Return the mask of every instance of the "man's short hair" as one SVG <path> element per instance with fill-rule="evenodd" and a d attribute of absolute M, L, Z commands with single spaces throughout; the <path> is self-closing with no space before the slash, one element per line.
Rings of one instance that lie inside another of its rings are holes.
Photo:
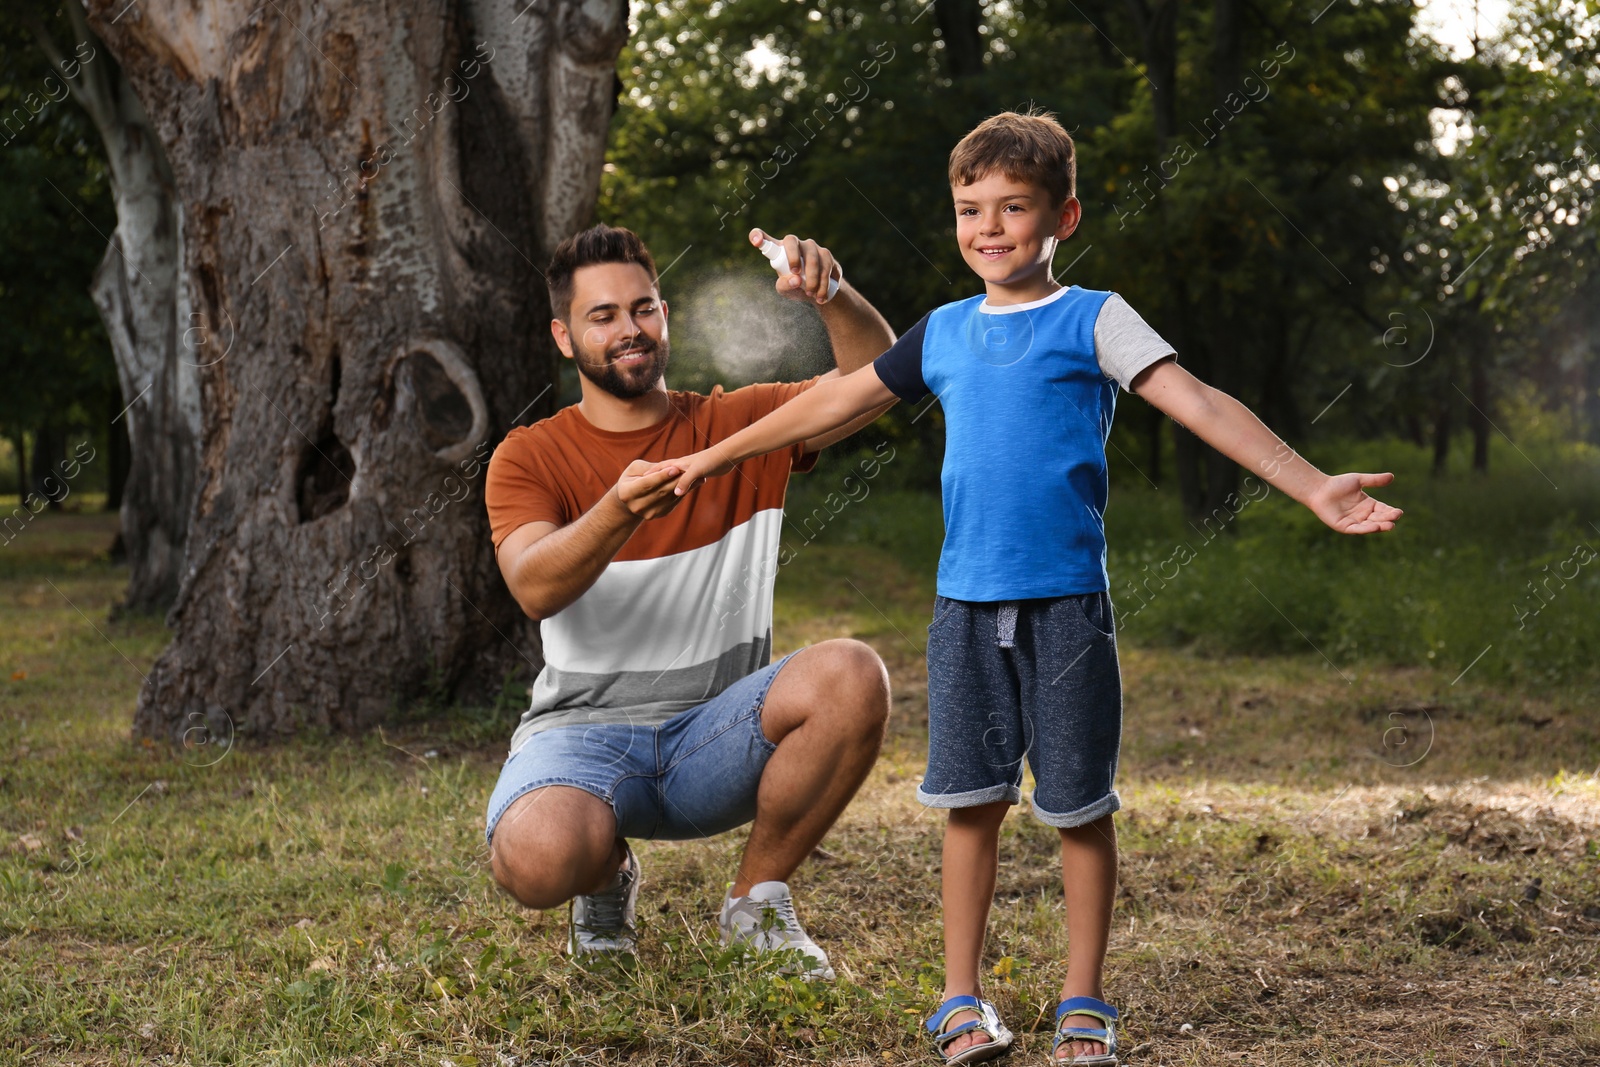
<path fill-rule="evenodd" d="M 952 151 L 949 161 L 949 181 L 952 186 L 969 185 L 999 170 L 1010 180 L 1042 186 L 1058 205 L 1075 194 L 1076 167 L 1074 141 L 1051 112 L 1033 109 L 1025 113 L 1003 112 L 986 119 L 965 136 Z"/>
<path fill-rule="evenodd" d="M 570 320 L 574 276 L 579 268 L 607 263 L 635 263 L 644 268 L 653 286 L 657 280 L 657 271 L 652 257 L 642 240 L 630 230 L 599 224 L 564 239 L 556 248 L 546 272 L 552 314 L 565 322 Z"/>

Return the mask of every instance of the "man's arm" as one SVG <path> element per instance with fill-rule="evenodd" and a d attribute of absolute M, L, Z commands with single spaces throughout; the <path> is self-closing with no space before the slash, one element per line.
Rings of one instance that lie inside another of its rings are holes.
<path fill-rule="evenodd" d="M 652 472 L 648 463 L 638 459 L 630 464 L 617 484 L 577 520 L 564 526 L 542 521 L 528 523 L 513 530 L 501 544 L 496 557 L 507 587 L 527 615 L 536 620 L 546 619 L 570 605 L 592 586 L 643 521 L 668 513 L 679 500 L 673 491 L 679 469 L 669 465 Z"/>
<path fill-rule="evenodd" d="M 896 398 L 879 376 L 876 369 L 870 365 L 846 376 L 827 378 L 754 423 L 709 448 L 686 458 L 665 461 L 659 470 L 677 469 L 682 475 L 676 481 L 676 494 L 686 493 L 704 479 L 728 473 L 742 460 L 776 451 L 799 442 L 826 438 L 844 427 L 853 425 L 866 415 L 886 408 Z"/>
<path fill-rule="evenodd" d="M 848 375 L 863 367 L 892 346 L 896 338 L 884 317 L 843 277 L 842 269 L 829 251 L 812 240 L 802 240 L 791 234 L 781 240 L 789 257 L 790 273 L 776 279 L 777 292 L 789 298 L 816 302 L 833 350 L 836 368 L 822 376 L 826 380 Z M 844 438 L 873 421 L 896 402 L 892 395 L 887 403 L 830 432 L 805 441 L 805 452 L 814 452 Z M 748 235 L 753 246 L 759 247 L 767 235 L 757 227 Z M 841 285 L 832 299 L 827 298 L 828 279 L 838 276 Z"/>
<path fill-rule="evenodd" d="M 1136 393 L 1223 454 L 1250 470 L 1260 473 L 1268 482 L 1314 512 L 1329 527 L 1342 533 L 1361 534 L 1391 530 L 1403 511 L 1369 497 L 1363 490 L 1392 483 L 1392 473 L 1326 475 L 1292 450 L 1236 399 L 1199 381 L 1172 360 L 1165 360 L 1142 371 L 1132 383 Z"/>

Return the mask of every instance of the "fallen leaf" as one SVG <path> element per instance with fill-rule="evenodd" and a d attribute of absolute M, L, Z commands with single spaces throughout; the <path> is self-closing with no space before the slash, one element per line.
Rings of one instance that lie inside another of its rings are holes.
<path fill-rule="evenodd" d="M 311 918 L 307 917 L 300 920 L 293 924 L 296 929 L 308 929 L 312 924 Z"/>
<path fill-rule="evenodd" d="M 17 670 L 12 673 L 11 678 L 12 681 L 18 681 L 25 680 L 27 676 L 27 672 L 24 670 Z"/>
<path fill-rule="evenodd" d="M 32 833 L 23 833 L 18 840 L 19 844 L 27 851 L 31 853 L 44 847 L 44 842 L 36 835 Z"/>
<path fill-rule="evenodd" d="M 315 959 L 309 963 L 306 969 L 309 971 L 327 971 L 332 970 L 335 966 L 335 962 L 331 957 L 323 956 Z"/>

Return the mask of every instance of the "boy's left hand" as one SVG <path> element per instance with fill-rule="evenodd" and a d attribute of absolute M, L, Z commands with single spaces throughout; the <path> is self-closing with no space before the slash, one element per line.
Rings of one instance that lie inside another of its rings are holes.
<path fill-rule="evenodd" d="M 1393 481 L 1393 474 L 1346 473 L 1327 477 L 1321 486 L 1306 500 L 1306 504 L 1327 526 L 1338 532 L 1355 535 L 1392 530 L 1403 511 L 1374 499 L 1366 494 L 1365 489 L 1387 485 Z"/>

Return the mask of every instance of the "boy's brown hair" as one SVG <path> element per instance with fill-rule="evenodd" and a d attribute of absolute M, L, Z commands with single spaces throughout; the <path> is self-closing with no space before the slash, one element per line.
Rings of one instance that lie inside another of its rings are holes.
<path fill-rule="evenodd" d="M 557 246 L 545 273 L 553 316 L 569 324 L 575 272 L 581 267 L 604 263 L 636 263 L 644 269 L 654 285 L 657 280 L 657 272 L 652 258 L 643 241 L 633 232 L 625 228 L 614 228 L 602 223 L 568 237 Z"/>
<path fill-rule="evenodd" d="M 1056 205 L 1075 195 L 1076 162 L 1074 142 L 1052 113 L 1044 110 L 1031 110 L 1025 113 L 1006 111 L 986 119 L 965 136 L 952 151 L 949 161 L 949 181 L 952 186 L 969 185 L 998 170 L 1011 180 L 1039 185 L 1045 189 Z"/>

